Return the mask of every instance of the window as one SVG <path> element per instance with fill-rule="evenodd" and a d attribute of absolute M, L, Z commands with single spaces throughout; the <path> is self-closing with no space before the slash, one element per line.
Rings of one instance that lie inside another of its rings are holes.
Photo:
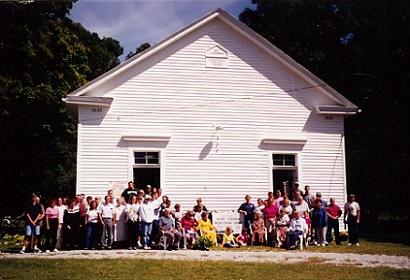
<path fill-rule="evenodd" d="M 273 166 L 294 167 L 295 165 L 296 167 L 295 155 L 289 154 L 273 154 L 272 157 L 273 162 Z"/>
<path fill-rule="evenodd" d="M 134 152 L 134 164 L 143 165 L 158 165 L 159 163 L 159 152 Z"/>

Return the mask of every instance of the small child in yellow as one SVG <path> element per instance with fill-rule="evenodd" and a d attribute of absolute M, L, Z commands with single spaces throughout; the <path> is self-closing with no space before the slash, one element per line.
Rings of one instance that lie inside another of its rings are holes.
<path fill-rule="evenodd" d="M 226 230 L 225 234 L 223 236 L 223 243 L 222 241 L 223 247 L 230 248 L 234 247 L 238 247 L 237 242 L 236 244 L 235 238 L 233 234 L 233 231 L 231 227 L 227 227 Z"/>

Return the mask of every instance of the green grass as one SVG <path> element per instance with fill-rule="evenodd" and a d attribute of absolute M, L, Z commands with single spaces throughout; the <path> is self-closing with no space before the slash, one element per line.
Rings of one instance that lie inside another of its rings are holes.
<path fill-rule="evenodd" d="M 264 263 L 246 263 L 226 262 L 196 261 L 151 260 L 141 259 L 137 260 L 123 259 L 84 260 L 66 259 L 53 260 L 47 259 L 0 259 L 0 279 L 137 279 L 141 280 L 148 279 L 192 279 L 199 280 L 204 279 L 208 280 L 217 279 L 270 279 L 269 275 L 276 279 L 351 279 L 410 279 L 410 271 L 384 268 L 369 268 L 338 266 L 328 266 L 312 263 L 293 265 L 270 264 Z"/>

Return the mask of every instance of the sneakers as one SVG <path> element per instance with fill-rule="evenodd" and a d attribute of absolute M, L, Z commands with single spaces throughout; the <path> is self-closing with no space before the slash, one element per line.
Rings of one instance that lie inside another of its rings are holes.
<path fill-rule="evenodd" d="M 128 250 L 132 250 L 132 249 L 131 245 L 129 248 L 128 246 Z"/>
<path fill-rule="evenodd" d="M 36 253 L 41 253 L 42 252 L 39 248 L 35 248 L 34 251 Z"/>
<path fill-rule="evenodd" d="M 18 252 L 21 254 L 25 254 L 25 249 L 24 251 L 23 249 Z"/>
<path fill-rule="evenodd" d="M 132 247 L 132 250 L 137 250 L 137 247 Z"/>
<path fill-rule="evenodd" d="M 54 252 L 58 252 L 60 251 L 56 248 L 52 251 Z"/>
<path fill-rule="evenodd" d="M 49 253 L 50 253 L 50 249 L 49 251 L 48 249 L 44 252 Z"/>
<path fill-rule="evenodd" d="M 146 247 L 145 245 L 144 250 L 151 250 L 151 248 L 147 246 Z"/>
<path fill-rule="evenodd" d="M 142 245 L 140 241 L 137 241 L 137 245 L 138 247 L 142 247 Z"/>
<path fill-rule="evenodd" d="M 351 246 L 352 244 L 353 243 L 348 243 L 348 246 Z"/>
<path fill-rule="evenodd" d="M 360 246 L 359 243 L 356 243 L 356 246 Z"/>

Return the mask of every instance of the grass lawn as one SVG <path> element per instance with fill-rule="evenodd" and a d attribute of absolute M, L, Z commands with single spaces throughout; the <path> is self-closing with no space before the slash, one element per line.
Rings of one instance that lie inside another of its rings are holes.
<path fill-rule="evenodd" d="M 61 259 L 57 260 L 19 259 L 1 259 L 0 264 L 0 279 L 128 279 L 162 279 L 193 279 L 197 280 L 228 279 L 302 279 L 306 280 L 313 279 L 406 279 L 410 279 L 410 271 L 384 268 L 361 268 L 341 266 L 328 266 L 312 263 L 289 265 L 253 263 L 244 263 L 200 261 L 147 260 L 143 259 L 137 260 L 121 259 L 86 260 Z"/>

